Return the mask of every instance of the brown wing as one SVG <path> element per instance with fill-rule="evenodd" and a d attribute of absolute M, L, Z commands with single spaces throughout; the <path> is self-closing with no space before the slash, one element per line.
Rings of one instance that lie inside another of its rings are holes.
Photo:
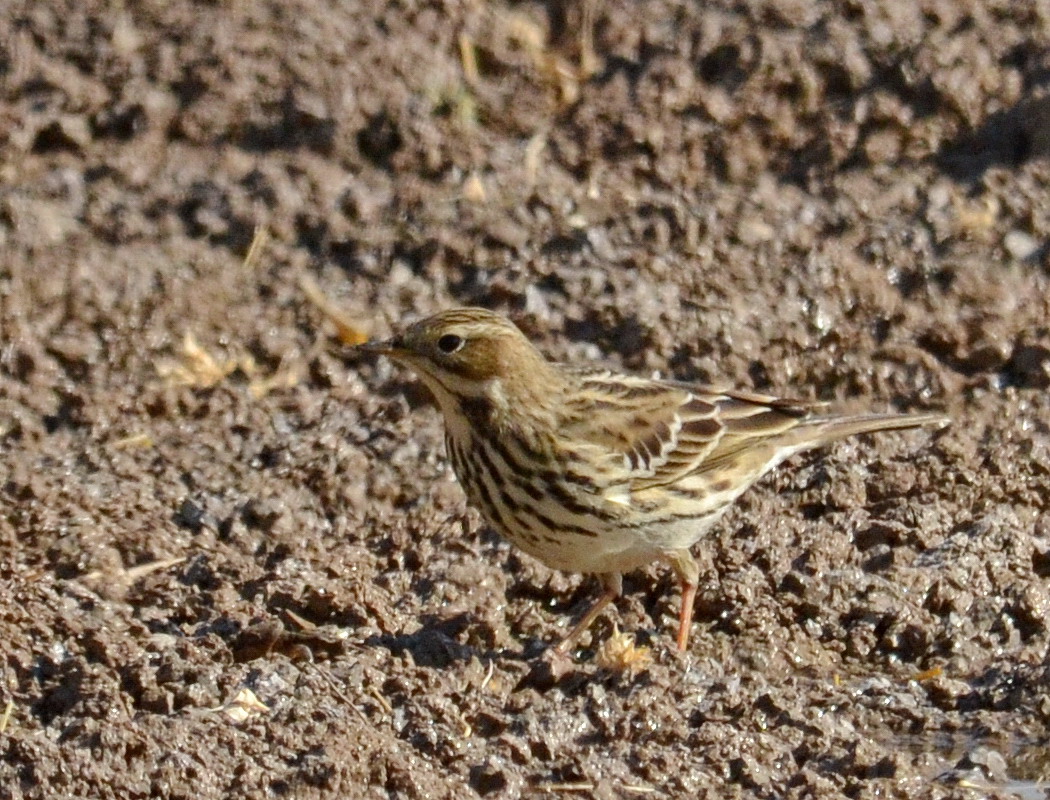
<path fill-rule="evenodd" d="M 782 435 L 810 416 L 817 404 L 744 392 L 728 391 L 706 396 L 718 407 L 718 417 L 725 429 L 718 443 L 695 468 L 694 472 L 709 473 L 727 467 L 731 462 L 755 460 L 754 466 L 765 463 L 772 454 L 767 450 L 778 447 L 785 441 Z M 753 459 L 744 458 L 744 452 L 753 454 Z M 701 393 L 706 390 L 696 388 Z"/>
<path fill-rule="evenodd" d="M 573 400 L 563 426 L 565 438 L 599 446 L 621 461 L 625 479 L 636 490 L 672 483 L 691 473 L 715 468 L 733 459 L 741 451 L 791 428 L 810 413 L 804 403 L 742 392 L 723 392 L 693 385 L 649 380 L 603 372 L 581 376 L 580 391 Z"/>

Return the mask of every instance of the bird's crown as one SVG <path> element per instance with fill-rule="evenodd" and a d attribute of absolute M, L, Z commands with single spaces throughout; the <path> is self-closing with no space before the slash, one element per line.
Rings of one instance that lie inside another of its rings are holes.
<path fill-rule="evenodd" d="M 485 309 L 468 307 L 443 311 L 415 323 L 390 340 L 366 345 L 364 349 L 385 354 L 405 362 L 419 371 L 434 377 L 450 375 L 462 380 L 479 381 L 502 377 L 520 370 L 545 364 L 545 360 L 513 323 L 501 316 Z"/>

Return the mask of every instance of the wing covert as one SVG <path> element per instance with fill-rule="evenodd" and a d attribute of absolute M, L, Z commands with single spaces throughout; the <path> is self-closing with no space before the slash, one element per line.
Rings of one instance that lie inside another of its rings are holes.
<path fill-rule="evenodd" d="M 716 404 L 681 387 L 653 381 L 603 373 L 584 377 L 579 393 L 571 400 L 569 412 L 562 426 L 567 438 L 601 447 L 609 453 L 611 465 L 623 470 L 623 476 L 635 489 L 671 482 L 696 468 L 719 441 L 724 430 Z"/>
<path fill-rule="evenodd" d="M 570 439 L 607 452 L 606 464 L 613 470 L 623 470 L 623 478 L 632 491 L 674 483 L 686 475 L 719 465 L 741 451 L 786 432 L 811 413 L 812 406 L 804 402 L 745 392 L 722 391 L 685 383 L 656 381 L 604 372 L 580 373 L 579 389 L 569 401 L 561 431 Z"/>

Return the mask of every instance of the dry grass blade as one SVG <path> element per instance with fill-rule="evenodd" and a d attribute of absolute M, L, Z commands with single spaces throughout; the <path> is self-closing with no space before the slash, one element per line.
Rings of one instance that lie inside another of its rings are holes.
<path fill-rule="evenodd" d="M 230 701 L 223 705 L 209 710 L 224 713 L 233 723 L 241 723 L 254 716 L 269 712 L 270 707 L 263 703 L 251 689 L 242 687 Z"/>
<path fill-rule="evenodd" d="M 249 390 L 254 398 L 259 399 L 276 390 L 293 388 L 302 381 L 305 370 L 301 363 L 296 363 L 288 366 L 283 365 L 271 375 L 255 377 L 249 383 Z"/>
<path fill-rule="evenodd" d="M 593 791 L 596 787 L 594 783 L 588 782 L 566 783 L 554 783 L 541 787 L 548 792 L 567 793 L 580 793 Z"/>
<path fill-rule="evenodd" d="M 181 361 L 162 361 L 155 366 L 159 376 L 172 385 L 199 388 L 211 388 L 217 385 L 242 365 L 237 359 L 221 359 L 214 356 L 199 344 L 191 331 L 184 335 L 180 353 Z"/>
<path fill-rule="evenodd" d="M 308 300 L 324 314 L 335 326 L 339 340 L 344 344 L 352 346 L 364 343 L 368 340 L 369 335 L 366 329 L 350 320 L 347 314 L 330 300 L 310 276 L 304 274 L 299 277 L 299 286 Z"/>
<path fill-rule="evenodd" d="M 223 358 L 214 356 L 199 344 L 192 333 L 187 332 L 183 340 L 179 361 L 171 360 L 160 361 L 155 365 L 158 375 L 172 386 L 184 386 L 197 389 L 208 389 L 216 387 L 234 373 L 240 371 L 248 380 L 248 388 L 253 397 L 258 399 L 275 390 L 291 388 L 301 383 L 304 371 L 302 364 L 283 365 L 271 374 L 263 376 L 255 359 L 247 352 L 238 357 Z"/>
<path fill-rule="evenodd" d="M 583 0 L 582 7 L 582 16 L 580 34 L 580 52 L 579 75 L 582 80 L 587 80 L 597 73 L 601 66 L 601 61 L 594 49 L 594 21 L 596 0 Z"/>
<path fill-rule="evenodd" d="M 122 570 L 116 576 L 112 571 L 104 570 L 95 570 L 81 576 L 81 580 L 89 581 L 98 580 L 104 577 L 116 577 L 124 584 L 129 585 L 151 574 L 185 562 L 188 557 L 183 556 L 153 561 Z"/>
<path fill-rule="evenodd" d="M 243 268 L 250 271 L 254 270 L 263 251 L 270 241 L 270 235 L 268 229 L 262 226 L 257 226 L 254 231 L 253 238 L 248 250 L 243 261 Z"/>
<path fill-rule="evenodd" d="M 468 84 L 475 85 L 479 79 L 479 74 L 475 44 L 469 34 L 464 32 L 460 34 L 458 40 L 461 64 L 463 69 L 464 79 Z"/>
<path fill-rule="evenodd" d="M 633 675 L 647 668 L 651 664 L 652 660 L 650 648 L 636 646 L 634 634 L 621 632 L 615 624 L 614 631 L 612 635 L 600 645 L 596 655 L 596 663 L 600 668 L 613 672 L 626 672 Z"/>
<path fill-rule="evenodd" d="M 114 449 L 130 449 L 135 448 L 148 449 L 153 447 L 155 443 L 151 435 L 142 431 L 113 441 L 108 445 Z"/>

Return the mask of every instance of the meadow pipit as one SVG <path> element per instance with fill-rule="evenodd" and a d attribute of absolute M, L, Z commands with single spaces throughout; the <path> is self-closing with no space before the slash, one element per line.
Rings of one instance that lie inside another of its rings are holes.
<path fill-rule="evenodd" d="M 792 455 L 854 434 L 948 423 L 940 414 L 824 415 L 814 403 L 619 374 L 593 365 L 569 365 L 549 362 L 509 320 L 479 307 L 444 311 L 418 322 L 390 340 L 362 345 L 361 350 L 388 356 L 412 368 L 432 392 L 445 419 L 447 456 L 468 498 L 497 532 L 550 568 L 600 575 L 605 592 L 556 647 L 564 653 L 610 601 L 621 594 L 621 574 L 657 561 L 669 563 L 683 587 L 677 647 L 686 650 L 699 572 L 690 550 L 737 497 L 763 475 Z"/>

